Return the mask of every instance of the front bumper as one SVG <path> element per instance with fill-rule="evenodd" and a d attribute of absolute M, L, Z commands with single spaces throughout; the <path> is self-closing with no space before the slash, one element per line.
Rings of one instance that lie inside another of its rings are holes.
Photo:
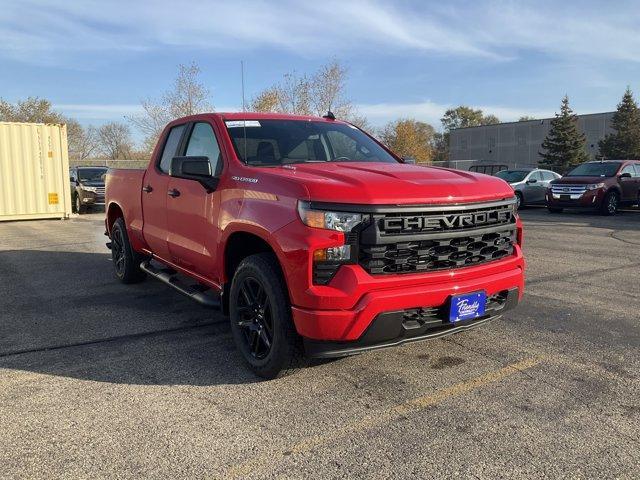
<path fill-rule="evenodd" d="M 490 297 L 515 288 L 519 297 L 524 290 L 524 264 L 520 256 L 519 263 L 515 258 L 511 261 L 496 262 L 495 267 L 502 267 L 493 273 L 477 276 L 463 280 L 454 275 L 437 283 L 428 282 L 429 276 L 425 276 L 423 282 L 411 285 L 388 285 L 384 288 L 378 288 L 364 293 L 352 308 L 327 310 L 309 309 L 293 306 L 292 311 L 297 332 L 307 339 L 328 341 L 349 342 L 360 340 L 375 319 L 381 314 L 414 309 L 423 309 L 444 308 L 451 296 L 483 290 Z"/>
<path fill-rule="evenodd" d="M 80 200 L 83 205 L 90 206 L 105 206 L 105 196 L 103 192 L 98 193 L 90 191 L 84 190 L 79 190 L 78 193 Z"/>
<path fill-rule="evenodd" d="M 345 342 L 338 342 L 304 339 L 305 351 L 308 356 L 318 358 L 329 358 L 346 356 L 377 349 L 400 345 L 406 343 L 442 337 L 480 326 L 490 321 L 498 318 L 505 312 L 512 309 L 518 304 L 520 295 L 518 288 L 512 288 L 501 292 L 488 298 L 487 310 L 484 316 L 477 319 L 454 323 L 447 322 L 449 301 L 439 307 L 410 309 L 382 313 L 376 316 L 362 336 L 357 341 Z"/>
<path fill-rule="evenodd" d="M 549 190 L 546 195 L 546 200 L 547 206 L 555 208 L 599 208 L 604 197 L 604 189 L 598 189 L 596 190 L 589 190 L 580 195 L 568 195 L 564 196 L 552 194 Z"/>

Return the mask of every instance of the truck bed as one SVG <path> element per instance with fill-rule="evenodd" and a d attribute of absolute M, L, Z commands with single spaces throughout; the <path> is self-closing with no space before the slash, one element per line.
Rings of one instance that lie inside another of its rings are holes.
<path fill-rule="evenodd" d="M 145 173 L 145 169 L 109 169 L 106 178 L 106 184 L 105 203 L 108 207 L 112 201 L 122 207 L 128 233 L 134 249 L 138 245 L 144 244 L 144 240 L 142 234 L 143 223 L 142 204 L 142 189 Z"/>

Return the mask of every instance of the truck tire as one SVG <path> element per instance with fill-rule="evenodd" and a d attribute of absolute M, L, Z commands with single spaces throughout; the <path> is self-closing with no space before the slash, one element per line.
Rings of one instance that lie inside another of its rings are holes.
<path fill-rule="evenodd" d="M 80 198 L 79 194 L 76 193 L 74 199 L 73 203 L 73 207 L 74 213 L 80 214 L 84 214 L 86 210 L 81 201 Z"/>
<path fill-rule="evenodd" d="M 617 211 L 619 204 L 619 194 L 615 191 L 609 191 L 605 196 L 600 206 L 600 211 L 602 215 L 609 216 L 615 215 Z"/>
<path fill-rule="evenodd" d="M 111 230 L 111 252 L 115 275 L 122 283 L 127 284 L 138 283 L 145 279 L 146 273 L 140 269 L 140 263 L 145 259 L 133 250 L 129 241 L 124 221 L 122 217 L 116 219 Z"/>
<path fill-rule="evenodd" d="M 307 364 L 301 338 L 297 333 L 293 323 L 290 304 L 286 287 L 277 260 L 273 254 L 262 253 L 247 257 L 240 263 L 233 277 L 229 297 L 231 331 L 236 345 L 250 368 L 255 374 L 266 379 L 271 379 L 287 375 Z"/>
<path fill-rule="evenodd" d="M 518 210 L 524 207 L 525 206 L 524 202 L 524 198 L 522 193 L 516 190 L 515 195 L 517 201 L 516 206 L 516 210 Z"/>

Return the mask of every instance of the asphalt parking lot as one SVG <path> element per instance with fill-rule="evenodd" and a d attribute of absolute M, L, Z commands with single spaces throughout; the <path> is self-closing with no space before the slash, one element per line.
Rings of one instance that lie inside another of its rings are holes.
<path fill-rule="evenodd" d="M 105 477 L 370 478 L 514 477 L 633 478 L 640 477 L 640 324 L 640 212 L 626 212 L 612 219 L 586 213 L 552 215 L 541 209 L 523 210 L 528 267 L 526 297 L 520 307 L 503 318 L 469 333 L 319 364 L 286 378 L 264 383 L 245 370 L 233 346 L 226 319 L 193 303 L 154 280 L 127 287 L 116 282 L 104 242 L 101 213 L 66 220 L 0 223 L 0 477 L 95 478 Z"/>

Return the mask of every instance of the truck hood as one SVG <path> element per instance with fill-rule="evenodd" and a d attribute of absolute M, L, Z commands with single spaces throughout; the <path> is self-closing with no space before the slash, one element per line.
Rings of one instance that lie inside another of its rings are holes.
<path fill-rule="evenodd" d="M 572 177 L 564 177 L 555 180 L 550 183 L 553 184 L 571 184 L 575 185 L 592 184 L 598 183 L 605 182 L 611 179 L 613 177 L 591 176 L 574 176 Z"/>
<path fill-rule="evenodd" d="M 289 165 L 269 170 L 274 174 L 289 177 L 304 185 L 308 192 L 309 200 L 342 203 L 395 204 L 473 203 L 513 197 L 514 193 L 508 183 L 496 177 L 465 171 L 433 167 L 426 167 L 396 163 L 348 162 L 327 163 L 323 162 Z"/>

